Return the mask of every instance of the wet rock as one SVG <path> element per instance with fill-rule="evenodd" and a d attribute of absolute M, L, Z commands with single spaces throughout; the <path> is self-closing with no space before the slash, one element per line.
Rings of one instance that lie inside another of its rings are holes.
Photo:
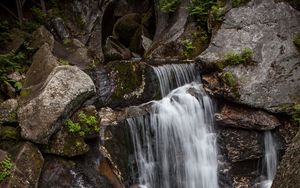
<path fill-rule="evenodd" d="M 59 39 L 63 41 L 64 40 L 68 39 L 70 36 L 68 29 L 66 27 L 64 22 L 62 18 L 58 17 L 53 18 L 50 22 L 50 25 L 53 33 L 54 32 L 59 38 Z"/>
<path fill-rule="evenodd" d="M 221 145 L 224 145 L 226 155 L 231 162 L 235 162 L 249 160 L 258 159 L 262 157 L 263 153 L 263 148 L 261 144 L 260 137 L 259 133 L 254 131 L 249 130 L 237 129 L 229 129 L 225 128 L 227 129 L 221 129 L 220 132 Z"/>
<path fill-rule="evenodd" d="M 32 37 L 33 37 L 31 41 L 30 47 L 35 48 L 39 48 L 45 44 L 46 43 L 48 44 L 50 51 L 52 51 L 54 46 L 54 38 L 52 34 L 43 26 L 42 26 L 37 29 L 37 30 L 33 32 Z"/>
<path fill-rule="evenodd" d="M 300 161 L 300 132 L 298 131 L 297 135 L 296 135 L 291 143 L 288 147 L 281 161 L 274 180 L 272 186 L 272 188 L 285 188 L 287 187 L 292 188 L 296 188 L 300 186 L 299 172 L 300 166 L 299 167 Z"/>
<path fill-rule="evenodd" d="M 88 146 L 84 141 L 83 137 L 79 135 L 70 132 L 65 128 L 64 128 L 52 136 L 48 144 L 44 147 L 42 151 L 45 153 L 54 154 L 62 156 L 72 157 L 85 154 L 89 151 L 89 147 Z"/>
<path fill-rule="evenodd" d="M 105 44 L 104 49 L 104 53 L 106 60 L 110 61 L 115 60 L 123 60 L 130 59 L 131 57 L 131 53 L 129 49 L 128 49 L 123 45 L 115 39 L 112 37 L 108 37 Z"/>
<path fill-rule="evenodd" d="M 20 124 L 22 137 L 37 143 L 46 144 L 52 134 L 60 128 L 62 120 L 68 116 L 68 114 L 73 112 L 87 99 L 95 93 L 95 87 L 91 78 L 78 68 L 74 66 L 57 66 L 53 70 L 43 83 L 42 81 L 43 87 L 30 93 L 31 98 L 23 100 L 18 111 L 18 115 Z M 34 82 L 41 81 L 41 79 L 36 81 Z M 30 78 L 31 75 L 27 77 Z"/>
<path fill-rule="evenodd" d="M 259 110 L 235 106 L 231 106 L 226 104 L 222 108 L 220 113 L 216 113 L 215 116 L 216 122 L 220 125 L 227 127 L 242 128 L 246 129 L 263 130 L 270 130 L 275 128 L 281 124 L 278 119 L 274 116 L 269 114 L 268 113 L 261 110 Z"/>
<path fill-rule="evenodd" d="M 95 75 L 95 78 L 102 78 L 105 80 L 94 79 L 98 90 L 97 94 L 102 96 L 98 98 L 97 107 L 107 106 L 115 108 L 116 107 L 124 107 L 143 103 L 159 97 L 160 93 L 157 79 L 153 70 L 151 67 L 143 62 L 137 61 L 113 61 L 115 62 L 110 62 L 105 66 L 105 70 L 98 70 L 96 71 L 102 75 Z M 105 91 L 105 95 L 98 91 Z"/>
<path fill-rule="evenodd" d="M 16 113 L 18 106 L 18 101 L 15 99 L 8 99 L 0 104 L 0 124 L 13 124 L 17 123 L 17 113 Z"/>
<path fill-rule="evenodd" d="M 11 152 L 10 151 L 12 158 L 12 163 L 13 165 L 10 176 L 0 183 L 0 186 L 4 188 L 15 187 L 20 187 L 25 188 L 36 187 L 38 186 L 38 182 L 43 165 L 44 161 L 42 154 L 40 152 L 37 147 L 32 144 L 28 142 L 24 142 L 19 144 L 13 148 Z"/>
<path fill-rule="evenodd" d="M 300 12 L 294 9 L 285 2 L 276 3 L 272 0 L 268 1 L 254 0 L 244 6 L 232 9 L 225 15 L 223 24 L 212 40 L 210 45 L 199 57 L 199 65 L 203 62 L 211 65 L 223 59 L 226 52 L 233 51 L 239 51 L 245 48 L 253 49 L 254 55 L 252 59 L 258 64 L 248 66 L 242 65 L 225 67 L 225 71 L 230 71 L 235 76 L 239 83 L 238 88 L 239 97 L 235 97 L 235 101 L 255 107 L 265 109 L 274 112 L 284 112 L 288 111 L 288 107 L 299 101 L 300 75 L 300 71 L 298 63 L 300 59 L 298 51 L 293 43 L 293 39 L 300 29 Z"/>

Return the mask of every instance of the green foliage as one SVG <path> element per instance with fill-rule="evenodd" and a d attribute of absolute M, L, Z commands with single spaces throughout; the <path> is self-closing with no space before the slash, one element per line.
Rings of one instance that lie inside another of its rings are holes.
<path fill-rule="evenodd" d="M 242 6 L 248 3 L 250 0 L 232 0 L 232 7 L 234 7 L 234 8 Z"/>
<path fill-rule="evenodd" d="M 228 71 L 226 72 L 222 75 L 222 78 L 225 84 L 228 85 L 228 86 L 233 88 L 237 86 L 237 82 L 233 74 L 231 74 L 233 73 Z"/>
<path fill-rule="evenodd" d="M 99 132 L 100 130 L 98 121 L 96 117 L 92 115 L 88 115 L 81 111 L 81 112 L 78 113 L 78 122 L 74 122 L 70 119 L 67 119 L 64 123 L 70 133 L 77 133 L 81 136 L 83 137 L 88 134 L 90 134 L 93 132 Z"/>
<path fill-rule="evenodd" d="M 179 5 L 180 1 L 181 0 L 160 0 L 159 5 L 161 11 L 164 12 L 168 13 L 173 12 L 176 10 L 178 5 Z"/>
<path fill-rule="evenodd" d="M 11 161 L 10 157 L 5 158 L 3 161 L 0 162 L 0 182 L 2 182 L 5 178 L 11 174 L 11 170 L 13 166 L 12 162 Z"/>
<path fill-rule="evenodd" d="M 230 51 L 225 53 L 224 55 L 224 59 L 217 62 L 217 65 L 220 70 L 224 70 L 222 69 L 226 67 L 226 66 L 233 65 L 246 64 L 252 62 L 253 52 L 252 50 L 248 48 L 243 48 L 240 53 L 235 51 Z"/>
<path fill-rule="evenodd" d="M 299 34 L 295 36 L 293 41 L 296 47 L 300 49 L 300 34 Z"/>
<path fill-rule="evenodd" d="M 213 5 L 215 5 L 215 1 L 213 0 L 191 0 L 190 4 L 188 8 L 189 11 L 191 16 L 194 18 L 197 24 L 204 28 L 206 28 L 206 24 L 209 14 L 209 12 Z"/>
<path fill-rule="evenodd" d="M 191 57 L 195 50 L 195 46 L 193 45 L 192 41 L 188 40 L 185 40 L 184 42 L 183 40 L 184 48 L 183 54 L 186 58 Z"/>
<path fill-rule="evenodd" d="M 38 21 L 39 23 L 43 23 L 44 22 L 47 15 L 46 13 L 42 11 L 43 10 L 38 7 L 34 7 L 32 8 L 31 9 L 31 10 L 34 16 L 34 19 Z"/>
<path fill-rule="evenodd" d="M 61 58 L 59 59 L 58 60 L 59 64 L 62 65 L 70 65 L 70 62 L 67 60 Z"/>
<path fill-rule="evenodd" d="M 300 104 L 294 104 L 293 108 L 292 117 L 293 121 L 299 123 L 300 123 Z"/>
<path fill-rule="evenodd" d="M 217 3 L 212 6 L 211 8 L 211 12 L 215 20 L 216 21 L 220 22 L 223 21 L 223 17 L 225 13 L 225 7 L 221 5 L 221 4 L 218 0 Z"/>

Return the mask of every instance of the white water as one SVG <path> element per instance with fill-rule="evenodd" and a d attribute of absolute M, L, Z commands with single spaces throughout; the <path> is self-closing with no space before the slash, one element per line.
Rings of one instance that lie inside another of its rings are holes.
<path fill-rule="evenodd" d="M 127 119 L 129 124 L 134 145 L 135 158 L 137 162 L 138 182 L 141 186 L 148 188 L 218 188 L 217 173 L 217 159 L 216 136 L 213 130 L 213 108 L 212 102 L 203 89 L 201 84 L 197 83 L 193 83 L 185 85 L 174 90 L 160 101 L 152 101 L 153 105 L 152 104 L 149 116 L 140 117 Z M 163 93 L 167 93 L 171 86 L 172 79 L 171 77 L 175 75 L 177 87 L 183 83 L 189 82 L 195 75 L 189 75 L 187 70 L 181 65 L 168 66 L 158 67 L 154 68 L 158 75 Z M 194 65 L 189 65 L 188 68 Z"/>
<path fill-rule="evenodd" d="M 266 174 L 266 180 L 262 181 L 260 184 L 261 186 L 259 187 L 264 188 L 271 188 L 272 183 L 274 178 L 276 174 L 277 164 L 278 161 L 276 148 L 276 144 L 273 137 L 271 132 L 270 131 L 266 131 L 264 137 L 264 142 L 265 154 L 264 158 L 263 167 L 265 168 Z"/>

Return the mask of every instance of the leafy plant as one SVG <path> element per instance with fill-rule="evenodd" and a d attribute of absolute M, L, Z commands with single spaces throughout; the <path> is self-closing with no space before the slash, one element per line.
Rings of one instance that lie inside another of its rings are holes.
<path fill-rule="evenodd" d="M 181 0 L 160 0 L 159 5 L 161 11 L 164 12 L 168 13 L 173 12 L 176 10 L 178 5 L 179 5 L 180 1 Z"/>
<path fill-rule="evenodd" d="M 184 45 L 184 49 L 183 54 L 186 58 L 191 57 L 191 56 L 194 52 L 195 51 L 195 47 L 192 42 L 193 41 L 188 40 L 184 40 L 186 41 L 183 41 Z"/>
<path fill-rule="evenodd" d="M 200 0 L 202 1 L 196 0 L 191 0 L 190 4 L 188 8 L 190 15 L 195 19 L 196 23 L 202 27 L 206 28 L 206 23 L 208 18 L 209 12 L 213 5 L 215 5 L 215 1 L 213 0 Z"/>
<path fill-rule="evenodd" d="M 249 48 L 243 48 L 240 53 L 235 51 L 230 51 L 225 53 L 224 55 L 224 59 L 217 62 L 217 65 L 220 70 L 221 70 L 225 67 L 230 65 L 234 65 L 245 64 L 253 62 L 252 59 L 253 55 L 253 51 Z"/>
<path fill-rule="evenodd" d="M 0 170 L 1 168 L 0 175 L 0 182 L 2 182 L 5 178 L 11 174 L 11 170 L 13 166 L 12 162 L 11 161 L 10 157 L 5 158 L 1 163 L 0 161 Z"/>

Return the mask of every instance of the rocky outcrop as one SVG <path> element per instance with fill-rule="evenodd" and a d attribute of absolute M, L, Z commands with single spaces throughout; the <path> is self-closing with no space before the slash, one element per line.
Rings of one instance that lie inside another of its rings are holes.
<path fill-rule="evenodd" d="M 44 160 L 42 155 L 36 146 L 28 142 L 24 142 L 26 143 L 21 143 L 14 147 L 10 152 L 12 155 L 12 162 L 13 166 L 11 170 L 10 175 L 4 181 L 0 183 L 0 186 L 4 188 L 15 187 L 29 188 L 34 187 L 38 187 L 38 183 L 41 171 L 43 166 Z"/>
<path fill-rule="evenodd" d="M 238 85 L 237 90 L 238 94 L 234 101 L 274 112 L 279 112 L 288 111 L 288 108 L 295 103 L 299 102 L 300 74 L 298 66 L 300 59 L 299 53 L 293 43 L 294 38 L 300 29 L 300 12 L 294 9 L 288 4 L 284 2 L 276 3 L 272 0 L 252 0 L 245 6 L 232 9 L 225 15 L 223 24 L 213 38 L 210 45 L 198 58 L 200 64 L 214 64 L 224 59 L 224 53 L 232 51 L 240 51 L 245 48 L 251 48 L 254 54 L 252 58 L 256 63 L 255 65 L 239 65 L 226 67 L 223 71 L 231 72 Z"/>
<path fill-rule="evenodd" d="M 275 177 L 274 181 L 272 185 L 272 188 L 295 188 L 299 187 L 300 183 L 299 174 L 300 165 L 299 167 L 300 161 L 300 134 L 299 130 L 297 134 L 294 138 L 292 142 L 288 147 L 281 161 Z"/>
<path fill-rule="evenodd" d="M 235 106 L 225 105 L 222 108 L 220 113 L 215 113 L 216 122 L 220 125 L 228 127 L 241 128 L 247 129 L 262 130 L 270 130 L 275 128 L 281 124 L 278 119 L 274 116 L 269 114 L 268 113 L 261 110 L 251 109 L 244 108 L 239 106 L 239 107 Z"/>
<path fill-rule="evenodd" d="M 30 47 L 34 48 L 38 48 L 45 44 L 46 43 L 48 44 L 50 51 L 52 51 L 54 47 L 54 38 L 52 34 L 43 26 L 40 26 L 32 35 L 33 37 L 31 41 Z"/>
<path fill-rule="evenodd" d="M 46 144 L 53 133 L 58 130 L 62 122 L 61 121 L 78 108 L 80 104 L 81 104 L 95 93 L 95 87 L 91 78 L 78 68 L 73 66 L 59 66 L 54 69 L 43 83 L 42 88 L 33 92 L 35 93 L 30 93 L 31 98 L 25 98 L 22 102 L 18 111 L 18 115 L 20 124 L 22 137 L 37 143 Z M 40 84 L 37 79 L 33 81 Z"/>

